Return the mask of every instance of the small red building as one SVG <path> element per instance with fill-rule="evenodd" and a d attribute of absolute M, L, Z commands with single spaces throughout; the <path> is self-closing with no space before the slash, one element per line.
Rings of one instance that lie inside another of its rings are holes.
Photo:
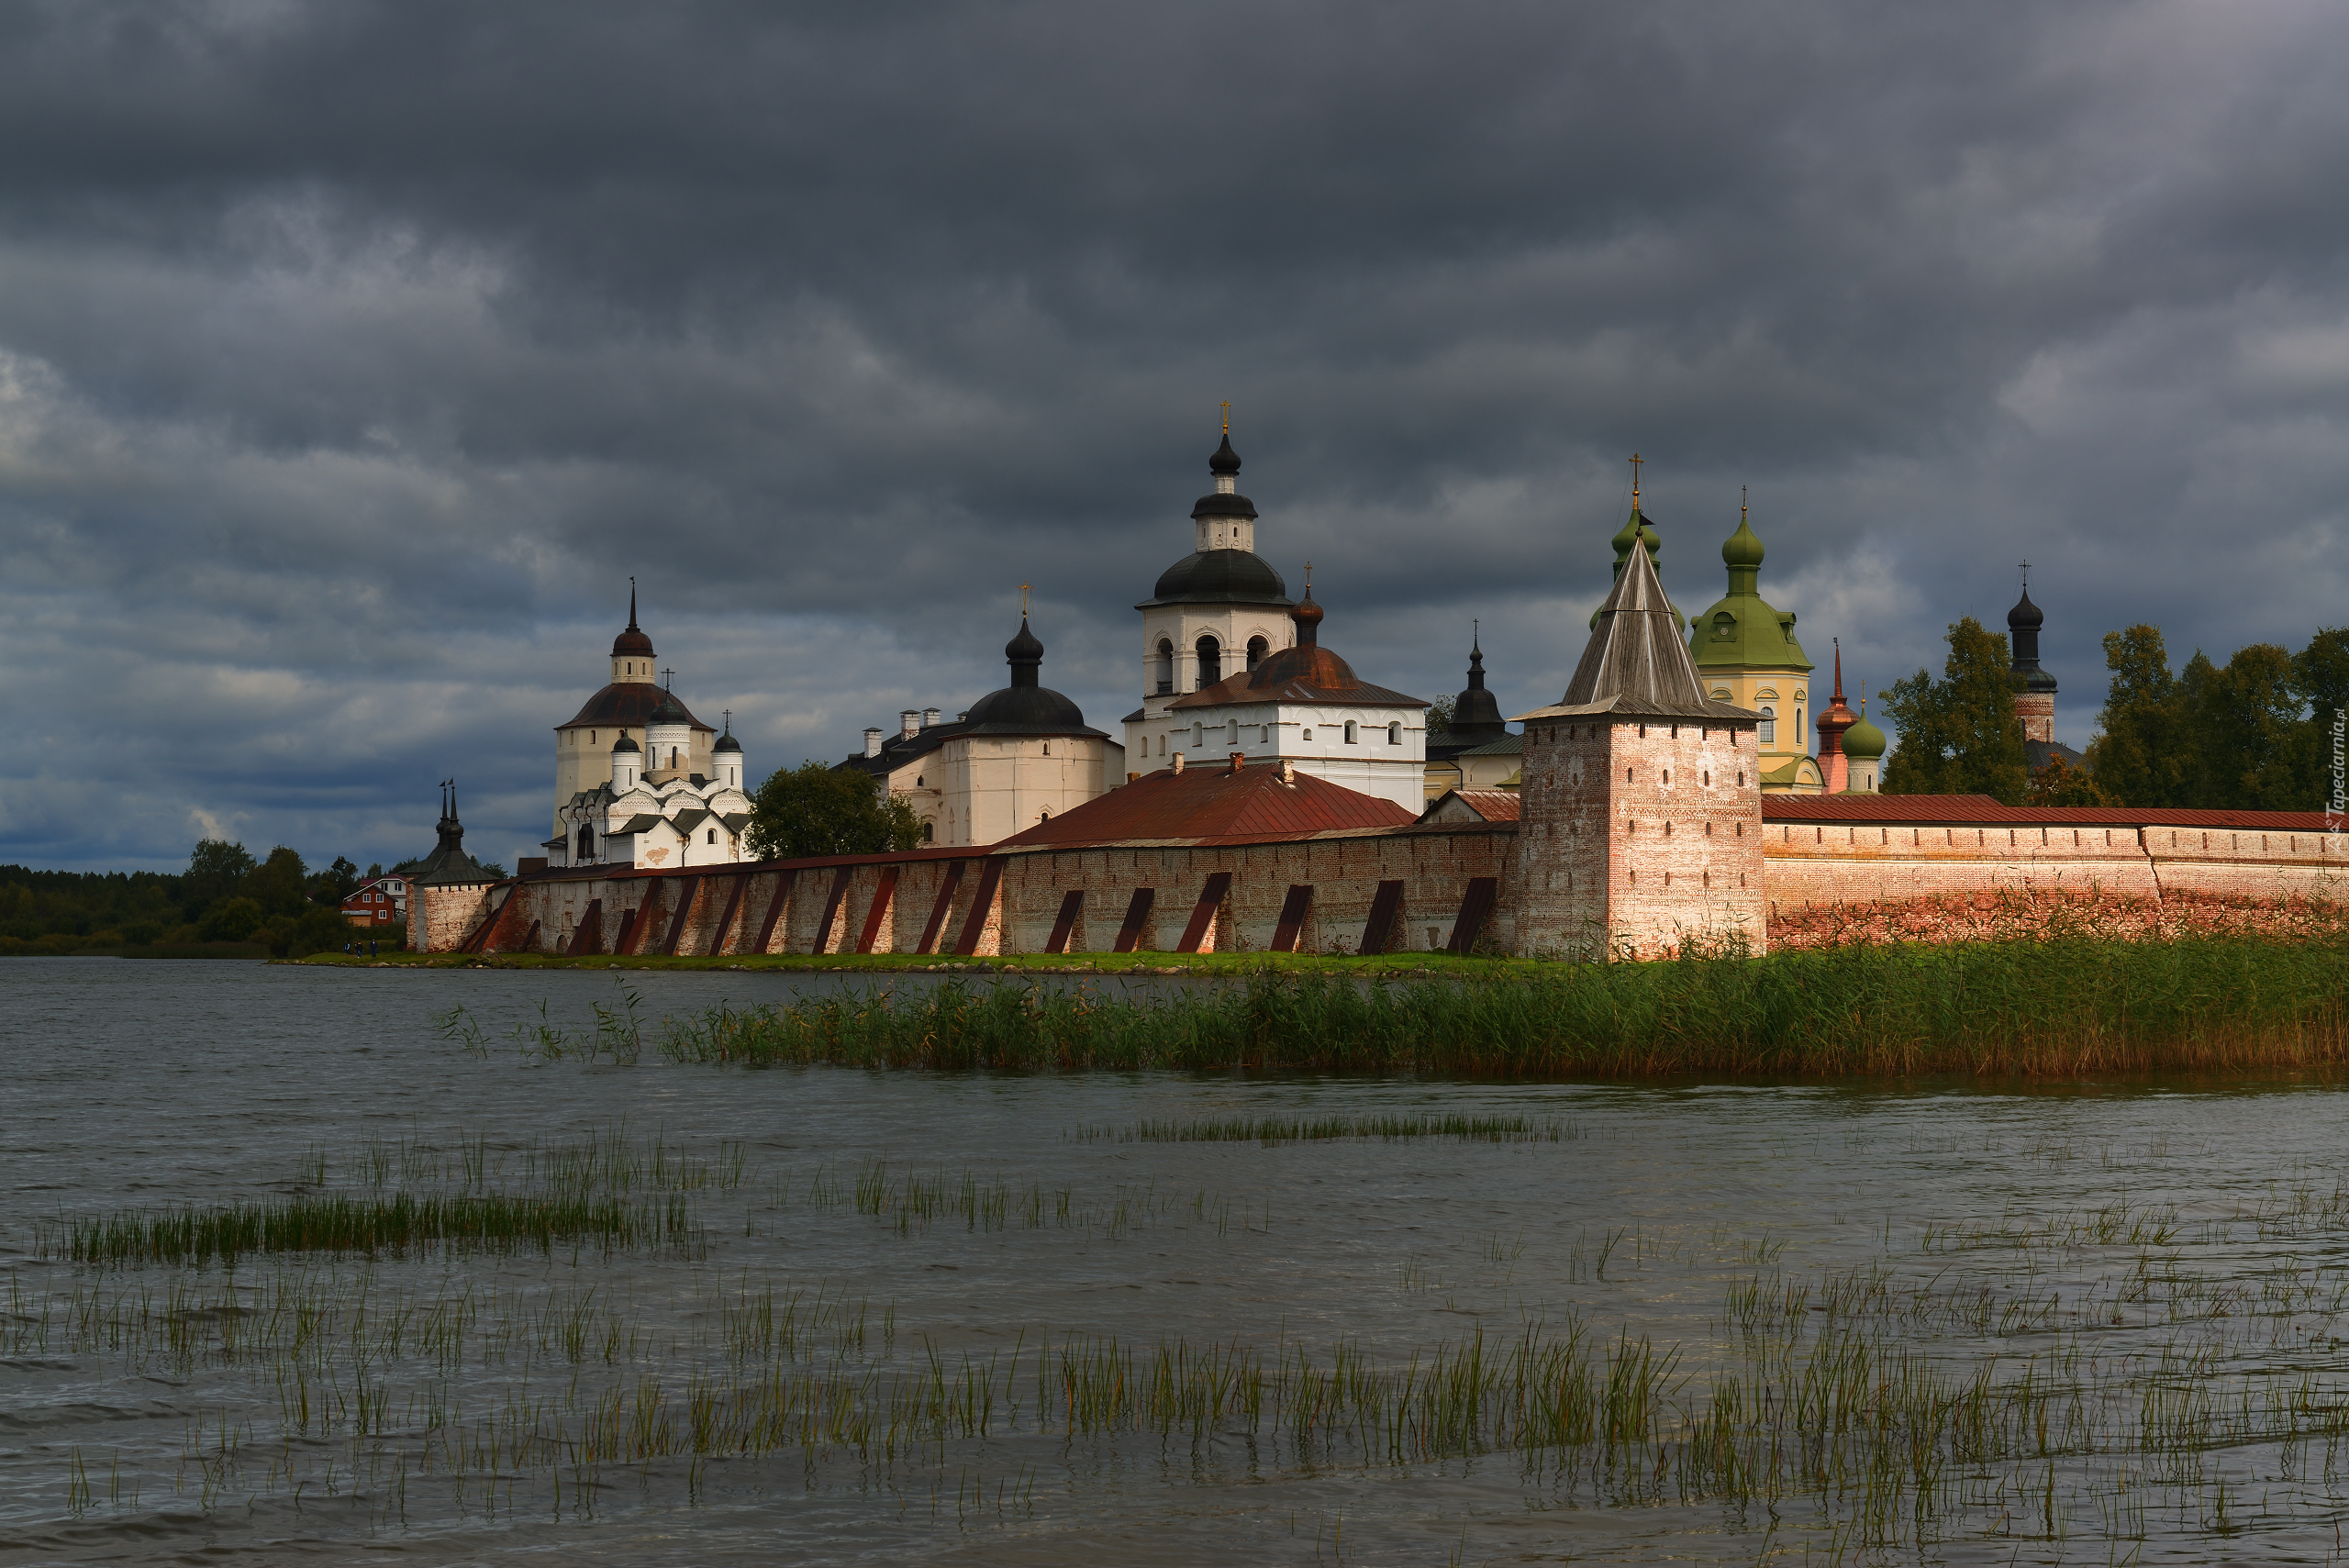
<path fill-rule="evenodd" d="M 407 890 L 406 879 L 399 877 L 381 877 L 363 884 L 341 901 L 341 909 L 347 920 L 356 927 L 388 927 L 397 922 L 404 929 Z"/>

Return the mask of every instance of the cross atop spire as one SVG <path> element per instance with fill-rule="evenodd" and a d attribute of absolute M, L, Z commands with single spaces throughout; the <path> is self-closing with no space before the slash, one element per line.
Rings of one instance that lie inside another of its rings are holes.
<path fill-rule="evenodd" d="M 1640 471 L 1643 459 L 1635 451 L 1629 460 L 1632 469 L 1632 496 L 1634 512 L 1637 513 L 1640 493 Z"/>
<path fill-rule="evenodd" d="M 1230 428 L 1230 410 L 1231 406 L 1230 400 L 1223 400 L 1220 405 L 1222 411 L 1222 433 L 1228 438 Z"/>
<path fill-rule="evenodd" d="M 1030 591 L 1030 584 L 1024 582 L 1018 586 L 1021 595 L 1021 611 L 1023 621 L 1029 617 L 1029 598 Z"/>
<path fill-rule="evenodd" d="M 630 587 L 629 616 L 628 625 L 628 630 L 638 630 L 636 579 L 632 574 L 629 578 Z"/>

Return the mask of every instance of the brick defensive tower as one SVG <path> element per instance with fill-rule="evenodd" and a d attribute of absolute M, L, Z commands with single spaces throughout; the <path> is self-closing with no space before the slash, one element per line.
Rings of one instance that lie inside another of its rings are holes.
<path fill-rule="evenodd" d="M 1757 715 L 1708 697 L 1647 550 L 1633 548 L 1599 615 L 1592 636 L 1562 702 L 1526 714 L 1517 870 L 1521 899 L 1516 948 L 1529 954 L 1651 958 L 1667 956 L 1687 940 L 1706 945 L 1742 942 L 1758 954 L 1765 940 Z"/>

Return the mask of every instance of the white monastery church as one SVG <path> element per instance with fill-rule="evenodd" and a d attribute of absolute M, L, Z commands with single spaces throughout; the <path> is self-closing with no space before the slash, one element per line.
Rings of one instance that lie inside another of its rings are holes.
<path fill-rule="evenodd" d="M 604 864 L 664 869 L 741 861 L 751 804 L 744 786 L 742 751 L 739 740 L 699 721 L 670 690 L 656 683 L 654 646 L 639 626 L 632 584 L 629 624 L 612 644 L 609 682 L 558 728 L 553 836 L 544 843 L 551 866 Z"/>

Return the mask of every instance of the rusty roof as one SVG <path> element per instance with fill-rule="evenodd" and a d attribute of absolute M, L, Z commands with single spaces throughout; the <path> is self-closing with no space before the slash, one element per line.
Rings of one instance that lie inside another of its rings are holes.
<path fill-rule="evenodd" d="M 1278 765 L 1248 766 L 1235 773 L 1229 765 L 1161 769 L 999 842 L 998 851 L 1113 843 L 1269 841 L 1335 831 L 1391 829 L 1412 825 L 1417 818 L 1403 807 L 1299 772 L 1285 782 Z"/>
<path fill-rule="evenodd" d="M 1454 789 L 1449 790 L 1428 808 L 1419 820 L 1424 824 L 1432 820 L 1434 812 L 1448 801 L 1456 800 L 1484 822 L 1515 824 L 1521 819 L 1521 798 L 1516 791 L 1495 789 Z"/>
<path fill-rule="evenodd" d="M 2167 808 L 2008 806 L 1987 795 L 1798 795 L 1767 793 L 1761 798 L 1764 820 L 1779 822 L 1994 825 L 2014 827 L 2159 827 L 2318 833 L 2327 831 L 2324 813 Z"/>

